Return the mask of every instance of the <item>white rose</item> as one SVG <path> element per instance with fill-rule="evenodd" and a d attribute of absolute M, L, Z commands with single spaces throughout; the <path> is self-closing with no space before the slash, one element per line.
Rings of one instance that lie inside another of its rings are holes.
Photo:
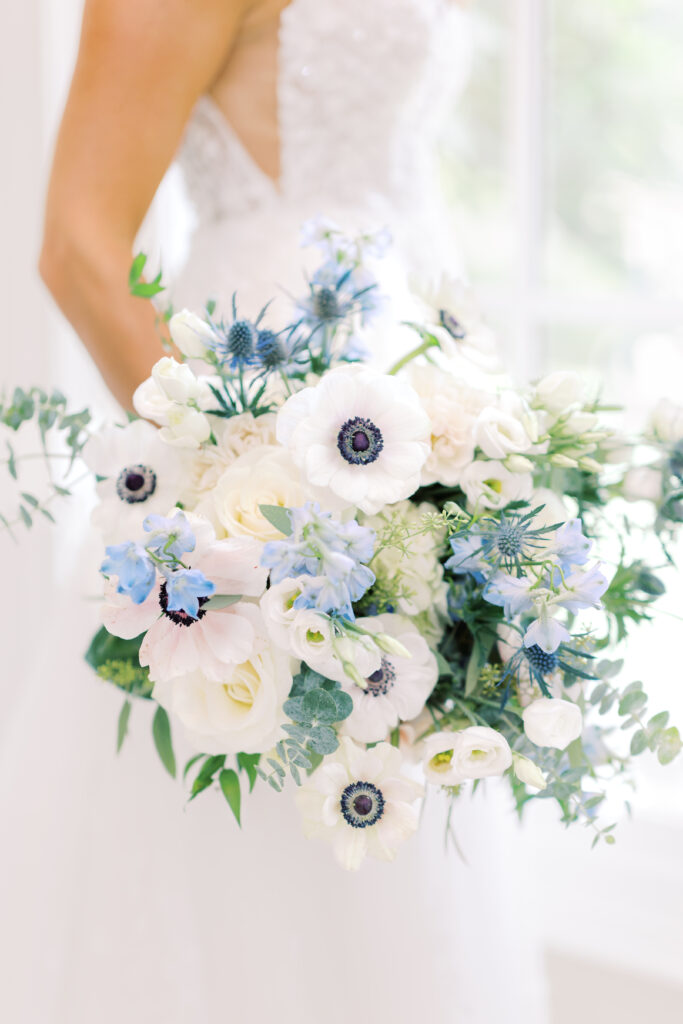
<path fill-rule="evenodd" d="M 173 315 L 169 323 L 169 328 L 172 340 L 178 349 L 189 358 L 205 358 L 207 348 L 212 348 L 216 340 L 215 332 L 205 321 L 189 310 L 185 309 Z"/>
<path fill-rule="evenodd" d="M 531 445 L 531 440 L 522 422 L 512 413 L 501 408 L 488 405 L 479 415 L 473 429 L 473 436 L 475 444 L 491 459 L 504 459 L 508 454 L 526 452 Z"/>
<path fill-rule="evenodd" d="M 513 769 L 517 778 L 525 784 L 539 790 L 545 789 L 547 785 L 544 775 L 535 763 L 525 756 L 513 751 L 512 755 L 513 761 Z"/>
<path fill-rule="evenodd" d="M 517 500 L 527 500 L 532 492 L 533 481 L 530 473 L 511 473 L 498 461 L 484 461 L 478 460 L 466 468 L 461 479 L 461 486 L 467 497 L 469 506 L 497 510 L 501 509 L 511 502 Z"/>
<path fill-rule="evenodd" d="M 523 713 L 524 730 L 529 740 L 536 745 L 556 748 L 562 750 L 581 735 L 582 727 L 582 715 L 578 706 L 570 701 L 544 697 L 527 706 Z"/>
<path fill-rule="evenodd" d="M 471 462 L 474 454 L 474 443 L 472 432 L 475 417 L 488 398 L 440 368 L 429 364 L 412 366 L 411 381 L 431 422 L 431 451 L 423 468 L 421 481 L 423 485 L 438 482 L 448 486 L 454 486 L 458 484 L 462 470 Z"/>
<path fill-rule="evenodd" d="M 459 734 L 452 731 L 442 731 L 428 735 L 422 743 L 422 766 L 425 777 L 428 782 L 441 786 L 456 786 L 463 782 L 463 777 L 459 772 L 454 760 L 455 750 L 458 740 Z"/>
<path fill-rule="evenodd" d="M 164 357 L 155 364 L 152 370 L 152 377 L 160 390 L 168 399 L 174 402 L 183 404 L 196 401 L 204 389 L 188 364 L 178 362 L 171 357 Z"/>
<path fill-rule="evenodd" d="M 260 510 L 259 505 L 271 505 L 291 508 L 303 505 L 308 496 L 301 483 L 300 473 L 286 450 L 278 446 L 264 447 L 254 449 L 235 459 L 223 472 L 210 495 L 212 510 L 210 517 L 226 536 L 251 536 L 263 542 L 282 539 L 282 534 L 265 518 Z"/>
<path fill-rule="evenodd" d="M 579 374 L 572 371 L 557 371 L 546 376 L 536 384 L 534 405 L 538 406 L 552 413 L 559 415 L 572 405 L 580 401 L 583 396 L 583 383 Z"/>
<path fill-rule="evenodd" d="M 282 708 L 292 686 L 292 665 L 289 657 L 269 644 L 260 630 L 255 647 L 248 660 L 236 666 L 226 665 L 224 678 L 211 681 L 200 669 L 173 679 L 156 682 L 153 697 L 181 722 L 197 749 L 205 753 L 222 754 L 241 752 L 254 753 L 269 751 L 282 735 L 281 725 L 286 720 Z M 256 606 L 248 606 L 255 625 L 259 625 L 260 613 Z"/>
<path fill-rule="evenodd" d="M 161 439 L 172 446 L 183 448 L 196 448 L 210 437 L 211 427 L 207 416 L 199 410 L 186 406 L 173 403 L 167 412 L 165 425 L 160 430 Z"/>
<path fill-rule="evenodd" d="M 657 437 L 662 441 L 675 443 L 683 438 L 683 406 L 663 397 L 657 404 L 652 415 L 652 426 Z"/>
<path fill-rule="evenodd" d="M 454 771 L 464 779 L 471 779 L 502 775 L 512 764 L 512 753 L 504 736 L 495 730 L 485 726 L 472 726 L 458 733 L 453 758 Z"/>
<path fill-rule="evenodd" d="M 662 471 L 647 466 L 631 467 L 625 475 L 622 486 L 622 493 L 624 498 L 629 501 L 646 500 L 656 502 L 662 497 Z"/>

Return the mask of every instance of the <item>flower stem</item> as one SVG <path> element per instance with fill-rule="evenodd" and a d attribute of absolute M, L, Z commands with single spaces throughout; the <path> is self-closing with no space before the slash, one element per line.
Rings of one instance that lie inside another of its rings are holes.
<path fill-rule="evenodd" d="M 438 342 L 433 336 L 428 336 L 419 345 L 395 362 L 387 372 L 388 375 L 394 375 L 416 358 L 425 353 L 431 348 L 440 346 Z"/>

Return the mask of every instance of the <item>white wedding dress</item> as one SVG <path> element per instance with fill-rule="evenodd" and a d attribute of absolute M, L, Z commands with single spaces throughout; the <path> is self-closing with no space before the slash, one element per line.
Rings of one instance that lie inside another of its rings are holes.
<path fill-rule="evenodd" d="M 136 706 L 122 754 L 114 757 L 114 730 L 122 696 L 84 670 L 79 659 L 96 622 L 95 606 L 73 604 L 77 583 L 64 587 L 64 616 L 52 610 L 53 632 L 43 635 L 43 668 L 10 722 L 0 764 L 0 928 L 0 1019 L 11 1024 L 220 1024 L 227 1021 L 342 1024 L 348 1021 L 445 1024 L 545 1024 L 539 954 L 533 939 L 533 905 L 527 900 L 523 848 L 506 799 L 495 786 L 457 805 L 452 823 L 468 863 L 444 848 L 445 806 L 432 795 L 422 828 L 390 865 L 368 862 L 354 875 L 340 871 L 325 844 L 304 841 L 292 799 L 259 784 L 243 809 L 244 828 L 240 832 L 219 794 L 207 793 L 189 805 L 157 761 L 149 734 L 149 707 Z M 277 186 L 259 170 L 209 98 L 199 101 L 178 156 L 197 223 L 183 269 L 172 282 L 173 304 L 200 309 L 210 296 L 225 310 L 235 290 L 242 310 L 252 316 L 277 290 L 300 292 L 304 257 L 297 247 L 298 228 L 305 218 L 322 213 L 349 227 L 389 225 L 396 241 L 384 284 L 398 298 L 398 285 L 407 273 L 457 269 L 456 253 L 439 203 L 434 145 L 442 114 L 467 63 L 464 15 L 446 0 L 293 0 L 281 18 L 279 89 L 281 173 Z M 80 592 L 97 590 L 95 571 Z M 94 542 L 86 556 L 96 565 L 99 553 Z"/>

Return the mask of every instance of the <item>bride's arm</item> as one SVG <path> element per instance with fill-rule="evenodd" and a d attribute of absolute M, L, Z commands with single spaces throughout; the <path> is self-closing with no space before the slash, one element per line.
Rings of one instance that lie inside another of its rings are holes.
<path fill-rule="evenodd" d="M 129 296 L 127 282 L 134 239 L 160 181 L 178 145 L 187 118 L 198 97 L 207 91 L 227 60 L 249 0 L 86 0 L 78 60 L 58 137 L 48 193 L 40 272 L 53 296 L 86 345 L 113 393 L 124 406 L 130 406 L 132 392 L 163 353 L 155 325 L 155 312 L 151 304 Z"/>

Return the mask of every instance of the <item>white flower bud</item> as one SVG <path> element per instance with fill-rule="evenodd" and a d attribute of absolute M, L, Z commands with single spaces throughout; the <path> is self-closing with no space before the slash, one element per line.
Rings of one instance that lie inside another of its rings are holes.
<path fill-rule="evenodd" d="M 536 745 L 556 748 L 562 750 L 581 735 L 582 727 L 582 716 L 580 708 L 574 703 L 564 700 L 543 697 L 527 706 L 523 713 L 524 730 L 529 740 Z"/>
<path fill-rule="evenodd" d="M 197 378 L 188 365 L 179 363 L 171 357 L 164 357 L 155 364 L 152 370 L 152 377 L 160 389 L 169 400 L 179 403 L 186 403 L 196 400 L 202 390 Z"/>
<path fill-rule="evenodd" d="M 513 760 L 513 769 L 518 779 L 525 784 L 539 790 L 545 789 L 548 785 L 543 774 L 536 764 L 528 758 L 513 750 L 512 756 Z"/>
<path fill-rule="evenodd" d="M 504 465 L 510 472 L 517 473 L 527 473 L 533 471 L 534 465 L 532 461 L 524 456 L 517 454 L 511 454 L 505 460 Z"/>
<path fill-rule="evenodd" d="M 395 638 L 385 633 L 379 633 L 374 635 L 375 642 L 380 649 L 386 653 L 395 655 L 406 658 L 410 658 L 412 656 L 410 652 L 402 643 Z"/>
<path fill-rule="evenodd" d="M 189 310 L 185 309 L 173 315 L 169 323 L 169 328 L 172 340 L 178 349 L 188 358 L 204 358 L 208 350 L 216 340 L 215 333 L 207 323 Z"/>
<path fill-rule="evenodd" d="M 561 468 L 577 468 L 578 464 L 576 459 L 569 458 L 569 457 L 560 453 L 556 453 L 550 456 L 550 463 Z"/>

